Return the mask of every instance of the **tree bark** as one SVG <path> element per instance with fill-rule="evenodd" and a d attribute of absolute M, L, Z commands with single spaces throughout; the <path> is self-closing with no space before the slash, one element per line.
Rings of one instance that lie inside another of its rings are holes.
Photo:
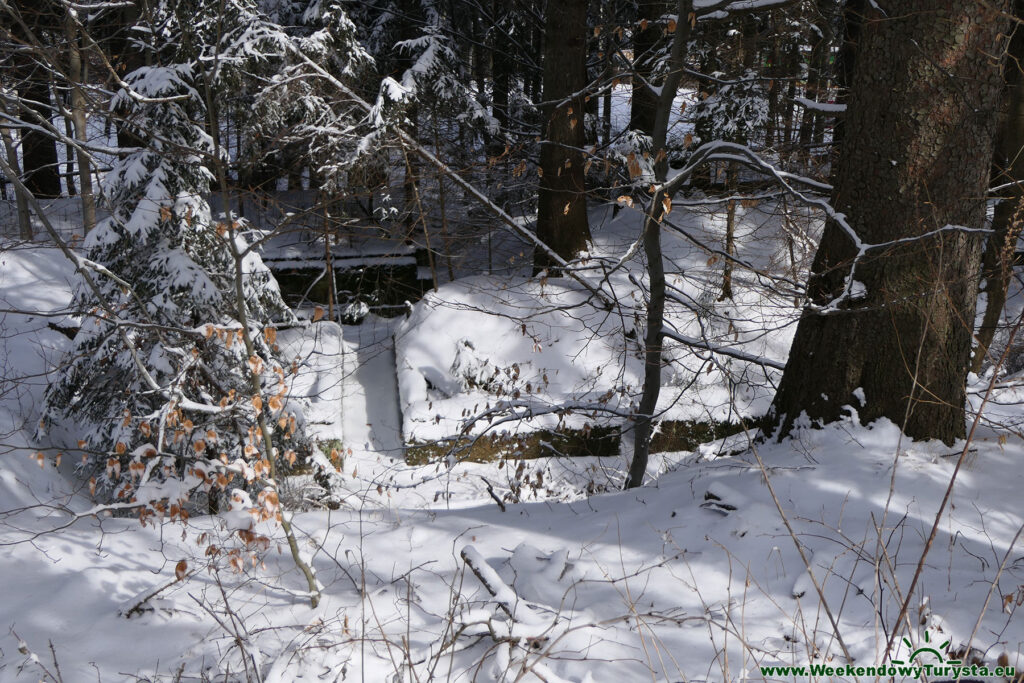
<path fill-rule="evenodd" d="M 785 436 L 801 413 L 825 424 L 842 418 L 845 406 L 855 406 L 862 423 L 888 417 L 913 439 L 937 438 L 948 444 L 965 435 L 965 382 L 969 363 L 980 254 L 980 237 L 957 229 L 923 236 L 950 225 L 982 229 L 997 108 L 1002 87 L 1001 61 L 1010 22 L 1003 13 L 1009 0 L 983 5 L 971 0 L 891 0 L 868 12 L 861 34 L 846 125 L 844 149 L 835 174 L 833 204 L 864 244 L 879 244 L 902 238 L 921 237 L 914 241 L 870 249 L 853 265 L 858 249 L 835 219 L 828 222 L 807 283 L 811 304 L 804 310 L 767 424 Z M 863 285 L 863 294 L 856 298 L 841 296 L 848 278 Z"/>
<path fill-rule="evenodd" d="M 634 451 L 628 475 L 624 487 L 628 489 L 643 485 L 648 462 L 655 414 L 660 393 L 662 374 L 666 288 L 661 237 L 661 225 L 667 196 L 659 190 L 644 224 L 643 243 L 649 279 L 649 299 L 647 305 L 647 322 L 644 343 L 645 347 L 644 366 L 644 383 L 637 411 L 634 433 Z"/>
<path fill-rule="evenodd" d="M 785 72 L 789 77 L 785 99 L 786 103 L 783 116 L 784 127 L 782 133 L 782 138 L 779 142 L 780 150 L 780 159 L 786 160 L 793 155 L 793 139 L 795 112 L 796 82 L 796 76 L 799 72 L 799 44 L 791 42 L 787 47 L 785 53 L 786 68 Z"/>
<path fill-rule="evenodd" d="M 112 34 L 107 40 L 115 65 L 121 77 L 149 64 L 152 60 L 147 47 L 142 47 L 132 40 L 131 33 L 132 29 L 140 20 L 145 3 L 129 3 L 115 10 L 111 18 Z M 146 147 L 146 140 L 117 112 L 111 112 L 116 130 L 118 147 L 125 149 Z"/>
<path fill-rule="evenodd" d="M 778 78 L 781 74 L 780 67 L 781 52 L 780 47 L 778 10 L 773 10 L 770 15 L 771 29 L 771 62 L 766 73 L 769 79 L 768 100 L 768 123 L 765 130 L 765 145 L 766 149 L 772 149 L 775 143 L 779 109 L 779 94 L 781 86 Z"/>
<path fill-rule="evenodd" d="M 537 236 L 565 260 L 570 260 L 586 247 L 591 238 L 586 210 L 584 158 L 583 148 L 585 144 L 583 90 L 586 86 L 587 0 L 567 0 L 549 3 L 545 23 L 545 40 L 543 97 L 545 102 L 542 112 L 546 125 L 540 155 L 540 173 L 537 227 Z M 534 264 L 535 273 L 554 266 L 546 253 L 535 249 Z"/>

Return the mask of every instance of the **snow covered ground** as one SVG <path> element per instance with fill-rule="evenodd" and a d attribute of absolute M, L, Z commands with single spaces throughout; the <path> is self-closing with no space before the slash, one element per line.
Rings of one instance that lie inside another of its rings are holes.
<path fill-rule="evenodd" d="M 610 368 L 595 380 L 595 364 L 619 362 L 629 344 L 621 320 L 615 334 L 580 338 L 571 332 L 612 323 L 575 317 L 562 321 L 545 305 L 483 323 L 480 313 L 458 302 L 489 305 L 499 298 L 550 303 L 563 285 L 507 279 L 505 290 L 487 291 L 481 279 L 442 287 L 405 320 L 371 319 L 359 328 L 320 322 L 278 337 L 303 368 L 294 389 L 318 438 L 343 442 L 340 510 L 296 512 L 292 523 L 323 587 L 323 601 L 313 610 L 279 530 L 266 547 L 247 546 L 215 519 L 196 515 L 186 525 L 84 515 L 91 503 L 75 482 L 71 455 L 61 461 L 32 441 L 46 372 L 69 342 L 46 324 L 64 319 L 73 273 L 54 249 L 5 246 L 0 253 L 0 307 L 33 313 L 3 313 L 0 481 L 0 681 L 560 681 L 564 682 L 794 680 L 758 672 L 759 664 L 874 665 L 886 657 L 907 660 L 914 647 L 950 642 L 943 658 L 1024 666 L 1024 560 L 1024 512 L 1018 503 L 1024 484 L 1021 389 L 1010 381 L 996 391 L 994 407 L 971 444 L 941 516 L 936 516 L 963 448 L 906 442 L 891 423 L 860 426 L 854 418 L 823 430 L 806 429 L 781 444 L 752 445 L 745 433 L 691 452 L 653 457 L 648 487 L 616 493 L 626 460 L 619 458 L 408 466 L 402 458 L 402 440 L 429 426 L 428 414 L 457 425 L 474 389 L 449 371 L 473 368 L 471 356 L 457 364 L 458 341 L 469 338 L 484 360 L 520 363 L 519 382 L 540 377 L 545 401 L 558 402 L 580 386 L 601 394 L 637 370 Z M 737 361 L 726 369 L 680 348 L 672 350 L 680 376 L 701 370 L 704 384 L 677 394 L 680 416 L 756 414 L 769 398 L 771 371 Z M 767 359 L 785 360 L 794 309 L 780 299 L 761 304 L 741 281 L 732 313 L 739 324 L 712 337 Z M 784 237 L 764 206 L 743 209 L 739 256 L 780 272 L 788 268 Z M 697 302 L 718 290 L 721 266 L 680 239 L 666 237 L 667 256 L 685 276 L 678 286 Z M 594 230 L 602 254 L 620 253 L 635 226 L 629 213 Z M 722 235 L 722 215 L 677 209 L 678 224 L 710 239 Z M 439 391 L 449 385 L 448 395 L 411 411 L 412 391 Z M 681 334 L 696 335 L 701 321 L 676 309 Z M 561 355 L 596 354 L 574 365 Z M 628 272 L 614 286 L 627 293 Z M 840 679 L 878 680 L 853 673 Z M 398 332 L 398 357 L 389 340 Z"/>
<path fill-rule="evenodd" d="M 605 287 L 616 303 L 609 311 L 579 284 L 567 279 L 541 280 L 520 276 L 462 278 L 427 295 L 396 330 L 396 347 L 404 436 L 407 443 L 485 432 L 521 432 L 557 426 L 628 425 L 642 390 L 643 305 L 634 282 L 646 283 L 645 262 L 638 256 L 613 269 L 642 230 L 640 207 L 616 213 L 604 208 L 591 212 L 594 237 L 592 282 L 599 283 L 605 271 L 610 271 Z M 786 358 L 799 311 L 784 294 L 786 283 L 766 296 L 765 279 L 737 268 L 732 299 L 721 300 L 723 260 L 703 247 L 722 251 L 725 231 L 724 211 L 673 212 L 663 239 L 672 300 L 665 315 L 674 334 L 765 361 L 761 366 L 668 339 L 659 410 L 663 419 L 733 421 L 765 413 Z M 803 279 L 806 254 L 803 244 L 794 249 L 801 256 L 791 264 L 782 209 L 776 201 L 737 207 L 736 258 L 766 273 Z M 574 415 L 564 416 L 565 407 L 575 407 Z"/>

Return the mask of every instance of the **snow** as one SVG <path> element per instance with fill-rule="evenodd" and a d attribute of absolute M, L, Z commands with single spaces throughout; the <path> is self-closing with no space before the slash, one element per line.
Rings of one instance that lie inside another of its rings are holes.
<path fill-rule="evenodd" d="M 60 235 L 67 241 L 83 238 L 81 200 L 77 197 L 40 200 L 41 204 L 49 220 Z M 10 238 L 16 237 L 18 226 L 16 201 L 12 200 L 0 200 L 0 235 Z M 33 212 L 29 212 L 34 235 L 40 238 L 44 233 L 43 224 Z M 101 220 L 108 217 L 108 213 L 103 207 L 97 207 L 97 218 Z"/>
<path fill-rule="evenodd" d="M 0 454 L 4 463 L 0 470 L 0 496 L 4 510 L 38 503 L 36 495 L 46 499 L 61 497 L 70 492 L 71 486 L 43 473 L 33 455 L 32 438 L 49 372 L 70 347 L 70 339 L 50 326 L 63 327 L 73 323 L 66 314 L 77 278 L 58 249 L 4 242 L 0 246 L 0 366 L 0 434 L 4 434 Z"/>
<path fill-rule="evenodd" d="M 405 442 L 412 443 L 489 431 L 518 433 L 557 426 L 623 425 L 635 409 L 642 386 L 642 311 L 631 280 L 646 280 L 643 261 L 635 257 L 610 277 L 607 288 L 619 305 L 610 312 L 591 300 L 590 293 L 570 280 L 475 276 L 460 279 L 426 295 L 396 331 L 397 372 Z M 664 420 L 725 419 L 764 414 L 773 393 L 771 383 L 784 366 L 797 310 L 783 301 L 765 297 L 758 281 L 737 271 L 733 300 L 719 301 L 722 265 L 678 231 L 666 231 L 663 236 L 665 253 L 674 273 L 668 283 L 677 300 L 667 305 L 666 366 L 659 408 Z M 771 203 L 738 209 L 737 232 L 738 257 L 764 269 L 785 257 L 776 250 L 782 230 Z M 640 231 L 641 211 L 633 209 L 613 219 L 608 211 L 595 211 L 591 222 L 596 241 L 590 256 L 603 265 L 591 278 L 595 285 Z M 722 216 L 690 212 L 670 217 L 675 226 L 718 247 L 725 232 Z M 574 407 L 572 415 L 562 414 L 565 407 Z M 707 354 L 718 347 L 726 354 Z"/>
<path fill-rule="evenodd" d="M 820 102 L 803 97 L 795 97 L 794 101 L 805 108 L 817 111 L 834 114 L 841 113 L 846 111 L 846 105 L 826 102 Z"/>
<path fill-rule="evenodd" d="M 460 433 L 463 415 L 475 415 L 504 400 L 517 401 L 524 409 L 540 413 L 575 401 L 597 405 L 601 396 L 625 384 L 637 386 L 640 367 L 635 359 L 623 373 L 615 371 L 625 351 L 620 322 L 585 302 L 588 294 L 561 281 L 507 280 L 500 284 L 490 278 L 478 277 L 456 281 L 426 295 L 395 333 L 399 381 L 406 442 L 427 441 Z M 549 427 L 559 423 L 559 416 L 549 412 L 533 422 Z M 566 322 L 560 307 L 568 305 L 580 309 L 574 320 Z"/>
<path fill-rule="evenodd" d="M 355 353 L 354 348 L 344 340 L 341 326 L 329 321 L 320 321 L 307 328 L 292 328 L 280 331 L 277 339 L 285 360 L 293 363 L 297 370 L 292 380 L 289 399 L 300 403 L 306 419 L 307 429 L 312 437 L 326 439 L 341 439 L 344 434 L 342 419 L 342 405 L 343 383 L 335 369 L 345 362 L 347 356 Z"/>
<path fill-rule="evenodd" d="M 896 638 L 892 658 L 904 657 L 925 638 L 975 648 L 984 662 L 1024 665 L 1024 621 L 1017 616 L 1024 583 L 1024 514 L 1017 503 L 1024 483 L 1022 386 L 1011 377 L 1000 383 L 954 485 L 924 562 L 920 561 L 962 447 L 908 441 L 886 420 L 864 427 L 852 417 L 823 429 L 802 428 L 787 442 L 755 444 L 745 432 L 690 452 L 654 455 L 649 486 L 619 493 L 624 459 L 581 459 L 411 467 L 402 460 L 402 441 L 459 427 L 461 408 L 489 397 L 476 388 L 498 366 L 519 363 L 520 398 L 542 406 L 636 381 L 623 327 L 584 307 L 567 316 L 556 308 L 580 300 L 579 288 L 560 280 L 466 278 L 436 290 L 405 319 L 368 318 L 360 327 L 322 321 L 280 330 L 277 343 L 300 366 L 288 400 L 303 404 L 312 434 L 343 442 L 339 509 L 298 511 L 289 518 L 324 590 L 321 605 L 312 610 L 279 528 L 262 522 L 248 546 L 236 533 L 252 522 L 247 513 L 192 517 L 187 524 L 88 514 L 92 504 L 73 475 L 74 453 L 55 465 L 55 453 L 30 440 L 48 370 L 69 342 L 46 323 L 64 321 L 74 282 L 73 267 L 51 248 L 7 245 L 0 254 L 0 306 L 28 312 L 1 314 L 5 382 L 0 402 L 4 446 L 0 471 L 0 586 L 0 682 L 38 680 L 58 666 L 64 681 L 198 680 L 269 681 L 503 680 L 590 681 L 761 680 L 758 664 L 846 663 L 843 648 L 863 666 L 881 661 L 912 576 L 923 567 L 908 613 L 913 628 Z M 719 269 L 687 241 L 666 231 L 666 254 L 687 277 L 678 287 L 713 311 L 727 305 L 739 329 L 707 332 L 711 337 L 768 359 L 785 360 L 795 311 L 791 303 L 755 300 L 749 275 L 737 273 L 735 301 L 702 300 L 702 287 L 717 295 Z M 667 386 L 713 368 L 709 380 L 688 390 L 677 414 L 707 414 L 719 402 L 757 411 L 769 397 L 764 368 L 718 356 L 739 381 L 731 384 L 704 351 L 674 347 Z M 740 257 L 766 266 L 781 263 L 769 205 L 739 209 Z M 617 220 L 595 215 L 595 259 L 621 251 L 636 223 L 622 213 Z M 675 211 L 672 220 L 712 240 L 722 236 L 721 214 Z M 668 318 L 685 333 L 700 335 L 696 312 L 677 305 Z M 970 388 L 975 410 L 989 377 L 982 375 Z M 627 293 L 628 272 L 611 284 Z M 842 644 L 833 632 L 825 605 L 836 619 Z M 541 392 L 523 392 L 526 381 L 541 383 Z M 441 413 L 440 427 L 418 417 Z"/>
<path fill-rule="evenodd" d="M 707 461 L 693 456 L 678 458 L 677 468 L 645 491 L 597 496 L 580 503 L 509 505 L 505 513 L 490 505 L 454 510 L 413 504 L 396 491 L 387 510 L 296 514 L 296 523 L 319 542 L 314 564 L 325 587 L 325 601 L 315 612 L 290 594 L 301 586 L 285 555 L 266 555 L 267 570 L 200 572 L 184 584 L 171 585 L 142 615 L 129 620 L 117 614 L 137 594 L 172 580 L 177 558 L 202 563 L 195 537 L 208 529 L 205 519 L 193 521 L 188 540 L 125 520 L 90 521 L 12 548 L 1 577 L 11 597 L 2 606 L 3 617 L 46 663 L 51 639 L 66 678 L 85 679 L 96 661 L 103 672 L 169 676 L 183 664 L 190 673 L 241 668 L 240 649 L 206 610 L 225 618 L 220 582 L 245 635 L 244 648 L 270 680 L 341 680 L 341 673 L 378 681 L 405 670 L 405 647 L 420 677 L 499 680 L 503 672 L 542 666 L 555 676 L 536 680 L 731 680 L 756 675 L 755 663 L 805 663 L 810 640 L 833 662 L 842 661 L 810 579 L 764 483 L 765 472 L 810 561 L 810 569 L 838 617 L 845 643 L 858 663 L 876 662 L 884 627 L 900 607 L 892 586 L 907 586 L 952 466 L 940 446 L 918 445 L 897 455 L 898 430 L 881 422 L 870 429 L 847 424 L 799 435 L 799 451 L 790 443 L 759 448 L 765 471 L 751 454 Z M 990 446 L 963 480 L 927 565 L 911 618 L 943 639 L 968 641 L 991 582 L 1010 550 L 1022 517 L 999 503 L 1019 491 L 1019 444 L 1003 450 Z M 976 644 L 994 658 L 1004 651 L 1017 660 L 1024 629 L 997 599 L 989 606 Z M 1011 553 L 995 595 L 1014 595 L 1024 571 Z M 20 680 L 16 657 L 0 671 L 0 680 Z M 458 652 L 445 649 L 453 626 L 463 628 Z M 460 554 L 476 565 L 495 596 L 471 573 Z M 883 553 L 874 523 L 888 542 Z"/>

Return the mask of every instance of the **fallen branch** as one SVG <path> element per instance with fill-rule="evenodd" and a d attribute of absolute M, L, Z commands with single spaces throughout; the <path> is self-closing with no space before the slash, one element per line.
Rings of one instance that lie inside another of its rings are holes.
<path fill-rule="evenodd" d="M 465 563 L 495 600 L 498 605 L 509 617 L 513 617 L 516 604 L 519 600 L 513 589 L 506 584 L 492 567 L 488 565 L 481 554 L 471 544 L 461 550 L 460 555 Z"/>

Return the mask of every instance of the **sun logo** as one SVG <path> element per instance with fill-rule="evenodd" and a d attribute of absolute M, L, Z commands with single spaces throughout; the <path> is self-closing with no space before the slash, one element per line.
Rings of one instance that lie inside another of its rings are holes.
<path fill-rule="evenodd" d="M 939 664 L 946 664 L 952 666 L 959 666 L 962 662 L 958 660 L 954 660 L 946 661 L 943 654 L 950 645 L 950 641 L 947 640 L 936 647 L 931 647 L 931 640 L 929 631 L 925 630 L 923 637 L 924 642 L 921 646 L 915 649 L 911 641 L 905 637 L 902 639 L 904 644 L 913 651 L 906 661 L 893 659 L 892 663 L 898 665 L 920 663 L 915 661 L 920 657 L 927 654 L 933 655 L 937 660 Z"/>

